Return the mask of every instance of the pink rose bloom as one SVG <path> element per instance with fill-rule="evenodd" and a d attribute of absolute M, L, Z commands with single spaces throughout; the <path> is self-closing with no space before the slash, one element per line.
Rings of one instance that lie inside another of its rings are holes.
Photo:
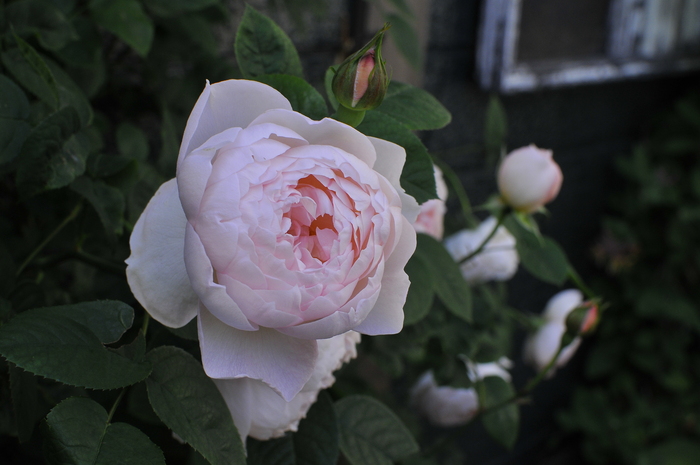
<path fill-rule="evenodd" d="M 560 167 L 553 159 L 551 150 L 540 149 L 534 145 L 529 145 L 515 150 L 507 155 L 503 160 L 499 168 L 497 176 L 498 187 L 502 198 L 507 204 L 516 210 L 528 213 L 534 212 L 556 197 L 562 185 L 563 177 Z"/>
<path fill-rule="evenodd" d="M 578 289 L 568 289 L 555 294 L 548 302 L 543 314 L 544 324 L 533 334 L 526 339 L 523 351 L 525 360 L 539 371 L 545 368 L 559 349 L 562 337 L 566 331 L 566 320 L 569 314 L 583 302 L 583 295 Z M 570 344 L 565 347 L 558 357 L 554 367 L 563 367 L 573 356 L 581 342 L 581 337 L 576 337 Z M 553 375 L 555 370 L 551 369 L 549 376 Z"/>
<path fill-rule="evenodd" d="M 130 237 L 131 255 L 127 260 L 127 278 L 134 295 L 154 319 L 169 327 L 181 327 L 197 316 L 202 361 L 206 374 L 215 379 L 251 379 L 268 386 L 288 402 L 301 392 L 314 374 L 319 355 L 319 341 L 354 330 L 369 335 L 398 333 L 403 325 L 403 309 L 410 281 L 402 269 L 415 249 L 416 237 L 410 222 L 418 211 L 417 203 L 400 188 L 399 178 L 406 157 L 403 147 L 365 135 L 333 119 L 312 120 L 292 110 L 290 103 L 277 91 L 265 84 L 243 80 L 230 80 L 206 86 L 187 122 L 177 162 L 177 177 L 163 184 L 143 211 Z"/>
<path fill-rule="evenodd" d="M 428 234 L 438 240 L 442 239 L 444 231 L 444 216 L 446 212 L 446 207 L 445 203 L 448 196 L 448 189 L 443 177 L 442 171 L 434 164 L 434 172 L 438 198 L 429 200 L 420 205 L 420 211 L 415 221 L 414 226 L 416 232 Z"/>

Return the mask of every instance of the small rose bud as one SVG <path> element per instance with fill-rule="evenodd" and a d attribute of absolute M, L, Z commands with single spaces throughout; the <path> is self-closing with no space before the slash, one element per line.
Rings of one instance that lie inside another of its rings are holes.
<path fill-rule="evenodd" d="M 380 105 L 384 98 L 390 80 L 381 56 L 381 46 L 384 34 L 390 25 L 386 25 L 375 35 L 373 39 L 361 49 L 346 59 L 338 68 L 332 82 L 333 93 L 340 104 L 347 108 L 358 111 L 370 110 Z"/>
<path fill-rule="evenodd" d="M 534 212 L 556 197 L 562 184 L 563 177 L 560 167 L 552 158 L 552 151 L 541 149 L 533 145 L 514 150 L 503 159 L 498 171 L 497 180 L 502 199 L 515 210 L 527 213 Z"/>
<path fill-rule="evenodd" d="M 566 321 L 567 332 L 575 336 L 589 334 L 594 330 L 598 323 L 600 314 L 598 304 L 592 301 L 586 301 L 577 307 L 567 316 Z"/>

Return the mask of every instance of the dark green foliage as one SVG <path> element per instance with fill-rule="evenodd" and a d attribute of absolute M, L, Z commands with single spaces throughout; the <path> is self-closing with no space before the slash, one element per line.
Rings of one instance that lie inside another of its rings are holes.
<path fill-rule="evenodd" d="M 583 434 L 583 450 L 590 463 L 623 465 L 680 464 L 697 462 L 700 443 L 700 394 L 697 389 L 700 383 L 700 291 L 698 280 L 700 273 L 700 199 L 698 184 L 700 177 L 700 97 L 695 93 L 678 102 L 674 109 L 659 119 L 649 138 L 637 146 L 630 155 L 617 159 L 624 182 L 613 201 L 614 215 L 605 220 L 603 236 L 593 251 L 610 276 L 600 286 L 611 301 L 611 307 L 603 314 L 598 334 L 587 360 L 586 373 L 590 386 L 578 388 L 569 410 L 561 414 L 561 422 L 566 428 Z"/>

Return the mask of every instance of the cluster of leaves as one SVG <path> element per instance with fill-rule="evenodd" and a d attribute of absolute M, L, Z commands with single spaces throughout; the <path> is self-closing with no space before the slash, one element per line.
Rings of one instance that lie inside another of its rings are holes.
<path fill-rule="evenodd" d="M 592 464 L 695 464 L 700 454 L 700 352 L 700 166 L 700 96 L 696 93 L 681 100 L 659 120 L 649 138 L 634 149 L 632 154 L 618 160 L 619 170 L 624 179 L 623 189 L 614 199 L 615 216 L 605 219 L 605 234 L 593 252 L 607 268 L 610 278 L 600 286 L 613 303 L 602 320 L 597 339 L 587 360 L 586 373 L 591 385 L 577 389 L 571 408 L 560 417 L 564 426 L 583 435 L 583 451 Z"/>

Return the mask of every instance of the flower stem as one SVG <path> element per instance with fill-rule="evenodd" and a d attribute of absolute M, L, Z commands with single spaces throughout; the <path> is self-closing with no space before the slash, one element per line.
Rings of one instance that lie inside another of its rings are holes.
<path fill-rule="evenodd" d="M 82 202 L 79 202 L 63 221 L 33 250 L 17 269 L 15 275 L 19 276 L 32 261 L 44 248 L 64 227 L 78 216 L 82 208 Z"/>
<path fill-rule="evenodd" d="M 482 252 L 482 251 L 497 232 L 499 228 L 503 223 L 507 214 L 505 210 L 499 214 L 497 222 L 493 229 L 477 248 L 459 261 L 460 265 L 468 261 L 478 254 Z"/>
<path fill-rule="evenodd" d="M 569 266 L 567 271 L 568 277 L 585 295 L 589 299 L 595 299 L 596 295 L 584 282 L 580 276 L 572 266 Z"/>
<path fill-rule="evenodd" d="M 479 224 L 474 216 L 472 207 L 465 189 L 453 169 L 443 161 L 435 159 L 434 161 L 442 171 L 445 177 L 456 194 L 461 206 L 463 216 L 469 227 L 475 227 Z"/>
<path fill-rule="evenodd" d="M 126 388 L 123 388 L 113 404 L 108 415 L 107 422 L 108 423 L 110 423 L 115 412 L 119 404 L 124 396 L 126 392 Z"/>

